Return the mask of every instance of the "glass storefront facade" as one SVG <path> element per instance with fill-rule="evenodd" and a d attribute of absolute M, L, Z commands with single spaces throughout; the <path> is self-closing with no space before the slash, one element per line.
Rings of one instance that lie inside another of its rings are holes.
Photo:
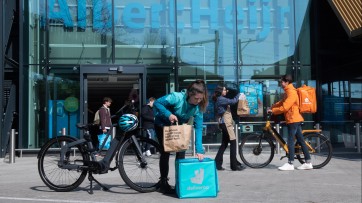
<path fill-rule="evenodd" d="M 340 84 L 318 84 L 318 72 L 311 59 L 311 37 L 309 17 L 310 7 L 310 0 L 247 0 L 243 1 L 231 0 L 60 0 L 30 0 L 23 2 L 25 18 L 24 24 L 23 55 L 24 66 L 23 107 L 21 126 L 22 130 L 22 148 L 39 148 L 46 140 L 60 134 L 65 128 L 68 135 L 80 137 L 74 124 L 78 122 L 88 122 L 92 120 L 92 114 L 100 104 L 94 101 L 106 96 L 114 97 L 114 111 L 121 106 L 139 79 L 129 80 L 138 73 L 122 78 L 122 71 L 98 74 L 81 75 L 81 67 L 96 65 L 95 68 L 111 70 L 115 66 L 143 65 L 147 70 L 138 75 L 146 74 L 146 79 L 141 82 L 146 87 L 139 99 L 140 104 L 146 103 L 145 98 L 162 96 L 167 93 L 183 89 L 193 80 L 202 78 L 206 81 L 210 96 L 218 83 L 226 82 L 239 88 L 248 93 L 249 89 L 255 89 L 258 103 L 254 114 L 239 119 L 239 139 L 246 133 L 259 130 L 264 123 L 266 108 L 281 98 L 283 91 L 277 83 L 280 76 L 287 73 L 294 75 L 296 87 L 305 84 L 318 88 L 323 95 L 323 100 L 340 100 L 344 104 L 347 96 L 325 90 Z M 221 136 L 213 114 L 213 103 L 211 102 L 205 116 L 204 144 L 220 143 Z M 329 129 L 329 120 L 316 115 L 305 115 L 306 127 L 313 128 L 317 122 L 326 126 L 331 139 L 336 145 L 344 142 L 338 137 L 342 134 Z M 356 105 L 342 110 L 346 115 L 353 109 L 361 110 L 361 82 L 340 81 L 339 83 L 349 83 L 342 89 L 349 86 L 348 93 L 354 98 Z M 342 123 L 349 122 L 353 127 L 353 122 L 342 115 L 337 120 Z M 325 115 L 329 112 L 320 106 L 318 115 Z M 96 92 L 94 97 L 89 96 L 96 91 L 104 91 L 105 96 Z M 112 95 L 108 90 L 116 90 L 117 94 Z M 104 89 L 97 89 L 101 85 Z"/>

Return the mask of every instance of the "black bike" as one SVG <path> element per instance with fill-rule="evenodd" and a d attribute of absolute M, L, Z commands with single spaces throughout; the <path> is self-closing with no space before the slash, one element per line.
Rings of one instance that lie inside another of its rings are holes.
<path fill-rule="evenodd" d="M 83 138 L 79 139 L 68 136 L 58 136 L 48 141 L 41 149 L 38 155 L 38 172 L 43 182 L 51 189 L 60 192 L 70 191 L 78 187 L 84 180 L 87 174 L 90 182 L 90 193 L 93 194 L 92 185 L 93 180 L 105 190 L 109 190 L 96 180 L 92 174 L 103 174 L 118 168 L 120 174 L 125 183 L 133 189 L 139 192 L 151 192 L 157 190 L 159 186 L 160 171 L 159 170 L 160 146 L 157 141 L 131 133 L 137 131 L 138 121 L 137 117 L 132 114 L 123 114 L 123 109 L 129 105 L 124 105 L 116 114 L 122 113 L 116 125 L 120 131 L 111 142 L 110 147 L 107 151 L 103 159 L 98 161 L 96 156 L 101 150 L 106 142 L 107 138 L 112 135 L 112 129 L 108 132 L 106 137 L 98 150 L 93 146 L 89 129 L 94 124 L 77 124 L 77 128 L 84 131 Z M 151 155 L 145 153 L 147 144 L 151 150 Z M 115 156 L 115 167 L 110 167 L 112 160 Z"/>

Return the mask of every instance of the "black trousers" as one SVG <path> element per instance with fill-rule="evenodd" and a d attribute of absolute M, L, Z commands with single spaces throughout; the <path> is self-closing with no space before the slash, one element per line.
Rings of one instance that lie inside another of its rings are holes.
<path fill-rule="evenodd" d="M 220 169 L 223 163 L 223 155 L 230 142 L 230 164 L 231 168 L 235 168 L 238 164 L 238 162 L 236 156 L 236 140 L 230 140 L 228 131 L 227 130 L 226 125 L 223 123 L 218 126 L 221 128 L 222 132 L 222 137 L 221 146 L 220 146 L 216 156 L 215 159 L 216 166 Z"/>
<path fill-rule="evenodd" d="M 160 169 L 161 178 L 166 178 L 168 177 L 169 169 L 169 160 L 170 154 L 169 152 L 165 152 L 163 146 L 163 127 L 161 126 L 157 126 L 156 124 L 155 129 L 157 137 L 162 149 L 160 159 L 159 165 Z M 176 159 L 184 159 L 185 157 L 185 152 L 177 152 L 176 155 Z"/>

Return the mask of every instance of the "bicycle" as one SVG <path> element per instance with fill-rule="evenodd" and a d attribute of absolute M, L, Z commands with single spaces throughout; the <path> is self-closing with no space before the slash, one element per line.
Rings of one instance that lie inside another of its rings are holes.
<path fill-rule="evenodd" d="M 239 146 L 239 154 L 242 161 L 248 166 L 252 168 L 262 168 L 266 166 L 271 162 L 274 157 L 274 152 L 276 148 L 274 140 L 286 151 L 286 155 L 280 158 L 280 160 L 288 156 L 288 147 L 286 142 L 280 134 L 275 130 L 271 124 L 270 120 L 271 114 L 267 113 L 267 119 L 266 124 L 263 128 L 263 131 L 260 133 L 254 133 L 246 135 L 242 140 Z M 303 136 L 310 153 L 311 159 L 312 164 L 314 169 L 318 169 L 323 167 L 328 164 L 331 159 L 332 155 L 332 146 L 329 139 L 322 134 L 320 129 L 313 130 L 302 130 Z M 303 153 L 300 145 L 297 141 L 295 144 L 295 158 L 302 164 L 305 162 Z"/>
<path fill-rule="evenodd" d="M 157 141 L 132 134 L 138 126 L 138 118 L 132 114 L 123 114 L 123 109 L 131 104 L 126 104 L 116 113 L 116 117 L 121 111 L 122 113 L 118 122 L 112 126 L 118 126 L 121 132 L 115 136 L 112 140 L 104 158 L 98 161 L 95 155 L 101 152 L 105 144 L 108 137 L 112 135 L 112 127 L 107 136 L 101 144 L 98 150 L 93 146 L 89 129 L 93 124 L 77 124 L 77 128 L 84 131 L 83 138 L 79 139 L 67 136 L 58 136 L 45 143 L 38 154 L 38 172 L 43 182 L 51 189 L 58 192 L 65 192 L 73 190 L 79 186 L 84 180 L 87 174 L 90 182 L 90 194 L 93 194 L 93 181 L 99 184 L 104 191 L 109 189 L 94 178 L 92 174 L 104 174 L 118 169 L 121 177 L 128 186 L 137 191 L 143 193 L 156 191 L 159 187 L 159 179 L 160 175 L 159 166 L 159 161 L 161 148 Z M 144 152 L 147 144 L 152 148 L 152 156 L 147 156 Z M 110 167 L 113 157 L 117 157 L 114 167 Z"/>

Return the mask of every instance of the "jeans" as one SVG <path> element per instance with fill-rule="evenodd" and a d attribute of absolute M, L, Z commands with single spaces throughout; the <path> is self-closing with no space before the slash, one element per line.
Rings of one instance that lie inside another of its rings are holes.
<path fill-rule="evenodd" d="M 156 136 L 155 131 L 154 129 L 153 129 L 146 129 L 146 134 L 147 138 L 152 139 L 157 141 L 155 134 Z M 150 146 L 148 143 L 145 147 L 145 150 L 150 150 Z"/>
<path fill-rule="evenodd" d="M 291 164 L 293 164 L 294 160 L 295 151 L 294 134 L 298 142 L 299 142 L 302 148 L 302 150 L 304 154 L 305 161 L 306 163 L 310 163 L 311 159 L 308 149 L 303 138 L 302 130 L 301 126 L 301 122 L 296 122 L 298 123 L 292 123 L 287 125 L 288 129 L 288 140 L 287 145 L 288 143 L 288 148 L 289 154 L 288 152 L 289 157 L 288 158 L 288 162 Z"/>

